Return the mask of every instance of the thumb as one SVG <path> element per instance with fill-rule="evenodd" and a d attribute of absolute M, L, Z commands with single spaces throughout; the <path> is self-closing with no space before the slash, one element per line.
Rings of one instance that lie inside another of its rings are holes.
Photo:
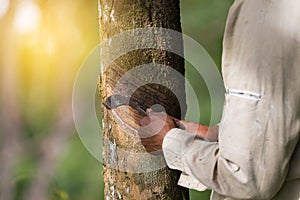
<path fill-rule="evenodd" d="M 151 121 L 149 117 L 150 116 L 145 116 L 147 117 L 143 117 L 140 121 L 140 125 L 142 126 L 146 126 L 149 125 Z"/>
<path fill-rule="evenodd" d="M 174 117 L 173 121 L 178 128 L 185 130 L 186 128 L 186 123 L 188 123 L 184 120 L 175 119 Z"/>

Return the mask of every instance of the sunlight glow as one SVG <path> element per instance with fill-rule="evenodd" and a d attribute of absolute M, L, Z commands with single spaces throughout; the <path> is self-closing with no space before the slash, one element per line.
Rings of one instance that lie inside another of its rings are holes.
<path fill-rule="evenodd" d="M 16 29 L 20 34 L 24 34 L 32 32 L 32 31 L 38 27 L 41 19 L 41 13 L 39 8 L 37 5 L 30 1 L 26 2 L 25 2 L 20 5 L 17 10 L 14 21 L 14 25 Z"/>
<path fill-rule="evenodd" d="M 10 1 L 8 0 L 0 0 L 0 20 L 4 15 L 5 17 L 5 15 L 7 12 L 9 7 Z"/>

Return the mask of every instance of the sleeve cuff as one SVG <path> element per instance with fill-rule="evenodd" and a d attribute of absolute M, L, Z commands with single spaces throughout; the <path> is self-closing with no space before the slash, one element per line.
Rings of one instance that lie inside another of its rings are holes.
<path fill-rule="evenodd" d="M 182 171 L 182 173 L 178 182 L 178 185 L 188 188 L 200 191 L 202 191 L 209 189 L 201 183 L 198 179 L 193 176 L 192 175 L 191 171 L 188 166 L 183 163 L 185 163 L 183 157 L 188 150 L 196 137 L 200 137 L 196 134 L 185 131 L 184 130 L 175 128 L 175 129 L 170 130 L 164 139 L 163 144 L 163 153 L 168 166 L 173 169 L 176 169 Z"/>
<path fill-rule="evenodd" d="M 163 144 L 162 147 L 164 156 L 168 166 L 173 169 L 176 169 L 188 173 L 186 174 L 190 174 L 190 169 L 184 165 L 184 161 L 183 161 L 182 157 L 188 150 L 193 141 L 197 135 L 198 134 L 188 132 L 181 129 L 175 128 L 171 130 L 170 130 L 163 140 Z"/>
<path fill-rule="evenodd" d="M 179 184 L 180 186 L 195 190 L 200 191 L 204 191 L 209 189 L 204 185 L 197 179 L 194 177 L 183 172 L 182 172 L 180 176 L 180 178 L 178 182 L 178 186 Z"/>

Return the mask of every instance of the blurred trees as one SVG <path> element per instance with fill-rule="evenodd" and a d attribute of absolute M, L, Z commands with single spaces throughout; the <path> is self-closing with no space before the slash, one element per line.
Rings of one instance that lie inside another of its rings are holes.
<path fill-rule="evenodd" d="M 17 91 L 18 85 L 18 77 L 14 76 L 18 73 L 17 62 L 13 56 L 16 52 L 15 44 L 12 44 L 13 38 L 11 37 L 13 33 L 11 29 L 6 28 L 1 30 L 2 37 L 6 38 L 0 44 L 0 53 L 1 57 L 0 62 L 1 71 L 0 76 L 0 103 L 1 107 L 0 112 L 0 124 L 1 130 L 0 134 L 1 138 L 0 143 L 0 161 L 1 165 L 0 176 L 0 199 L 13 199 L 15 190 L 14 186 L 9 184 L 14 173 L 14 167 L 19 159 L 19 155 L 21 150 L 21 135 L 22 131 L 21 122 L 21 113 L 20 111 L 21 107 L 17 99 L 19 95 Z M 7 18 L 12 18 L 12 12 L 7 12 Z M 2 22 L 4 26 L 8 25 L 7 21 Z"/>
<path fill-rule="evenodd" d="M 8 12 L 0 20 L 1 53 L 0 57 L 1 69 L 1 103 L 0 107 L 1 115 L 1 144 L 0 148 L 1 172 L 1 199 L 49 199 L 54 195 L 56 199 L 69 197 L 73 199 L 73 195 L 80 194 L 85 188 L 81 179 L 71 185 L 82 185 L 80 190 L 68 191 L 64 189 L 57 170 L 61 159 L 67 158 L 64 152 L 71 148 L 72 140 L 77 140 L 74 130 L 71 107 L 72 103 L 72 88 L 77 69 L 85 56 L 98 43 L 97 2 L 77 1 L 11 1 Z M 33 10 L 28 9 L 32 4 L 38 8 L 41 15 L 34 15 Z M 90 166 L 82 166 L 81 170 L 88 170 Z M 83 148 L 78 142 L 74 148 Z M 29 24 L 34 21 L 41 22 L 38 24 Z M 30 26 L 34 26 L 30 31 L 26 28 Z M 93 192 L 100 197 L 101 192 Z M 101 182 L 99 169 L 99 177 L 97 182 Z M 77 171 L 77 166 L 72 166 Z M 63 168 L 68 167 L 68 163 Z M 65 193 L 70 195 L 61 195 Z"/>

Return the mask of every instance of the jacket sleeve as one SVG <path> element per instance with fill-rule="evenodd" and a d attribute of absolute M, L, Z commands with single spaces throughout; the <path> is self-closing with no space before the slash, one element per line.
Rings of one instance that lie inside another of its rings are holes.
<path fill-rule="evenodd" d="M 163 142 L 163 150 L 165 158 L 169 167 L 180 170 L 196 178 L 203 184 L 217 193 L 224 196 L 236 199 L 271 199 L 280 189 L 287 176 L 290 159 L 299 140 L 300 120 L 300 80 L 299 76 L 300 72 L 300 30 L 298 25 L 300 18 L 300 0 L 291 0 L 288 5 L 284 0 L 236 0 L 229 11 L 224 38 L 222 67 L 226 93 L 222 118 L 219 129 L 219 142 L 206 142 L 194 134 L 178 129 L 173 129 L 168 133 Z"/>
<path fill-rule="evenodd" d="M 293 151 L 295 141 L 282 131 L 282 121 L 276 120 L 272 117 L 270 112 L 263 108 L 261 100 L 252 100 L 226 94 L 226 104 L 224 108 L 222 123 L 220 125 L 219 134 L 219 142 L 211 142 L 205 141 L 200 137 L 195 134 L 179 129 L 172 129 L 166 136 L 163 142 L 163 152 L 167 163 L 170 168 L 179 170 L 195 178 L 204 185 L 209 188 L 222 195 L 236 199 L 270 199 L 277 193 L 284 181 L 288 168 L 288 164 L 290 156 Z"/>

